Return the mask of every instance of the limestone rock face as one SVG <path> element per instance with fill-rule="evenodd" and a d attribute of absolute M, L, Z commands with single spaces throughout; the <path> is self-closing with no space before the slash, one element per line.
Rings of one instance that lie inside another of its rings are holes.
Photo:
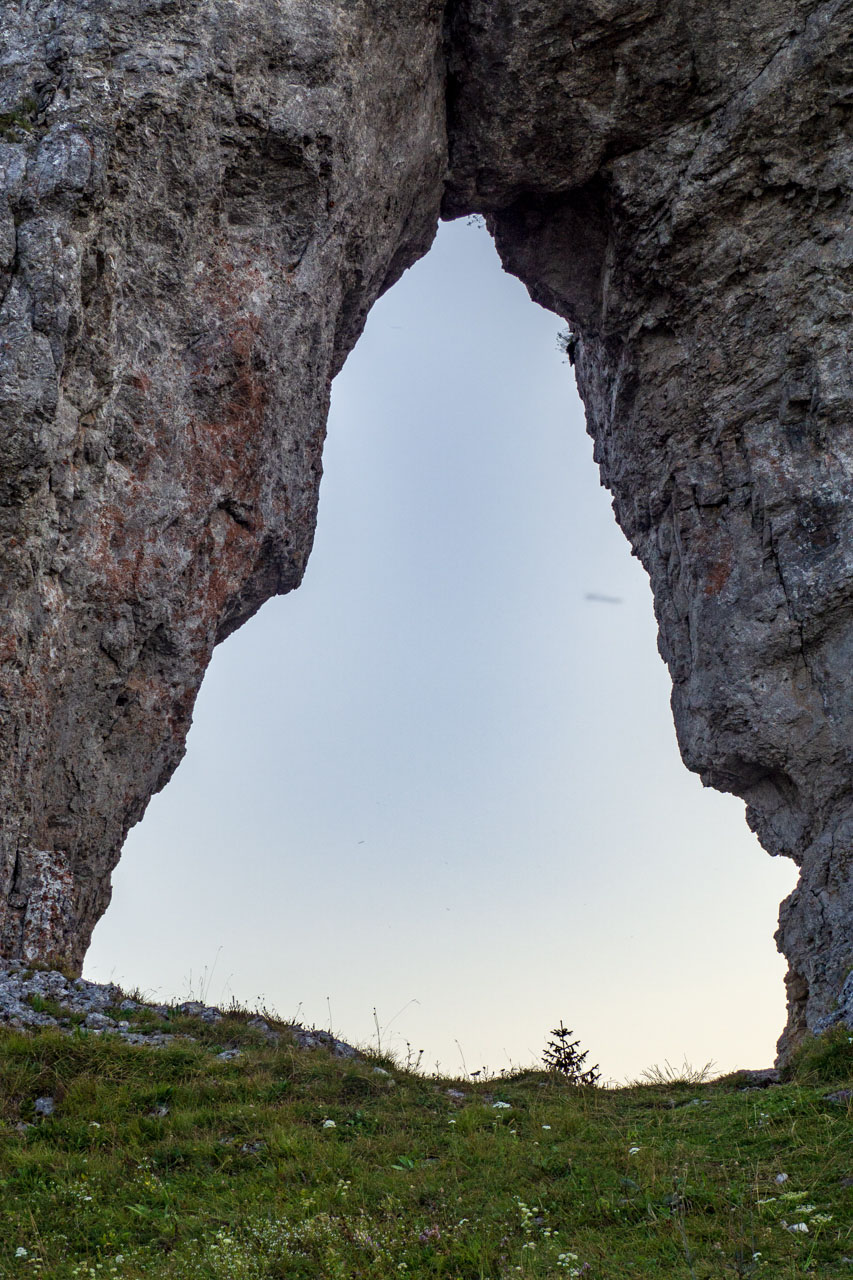
<path fill-rule="evenodd" d="M 109 878 L 127 830 L 180 761 L 196 694 L 214 645 L 254 613 L 265 599 L 299 584 L 312 542 L 330 380 L 349 351 L 376 296 L 428 247 L 434 235 L 446 162 L 440 4 L 435 0 L 287 0 L 11 0 L 0 13 L 0 821 L 0 954 L 30 958 L 54 955 L 79 968 L 94 924 L 109 901 Z"/>
<path fill-rule="evenodd" d="M 853 389 L 851 385 L 853 0 L 758 0 L 752 5 L 676 0 L 466 0 L 272 0 L 19 0 L 0 14 L 0 954 L 81 961 L 126 831 L 179 762 L 196 692 L 214 646 L 272 595 L 298 585 L 311 544 L 329 382 L 354 342 L 373 299 L 429 246 L 438 214 L 485 213 L 507 268 L 571 324 L 570 348 L 602 472 L 621 525 L 651 576 L 682 755 L 706 783 L 745 797 L 749 819 L 768 851 L 797 859 L 802 883 L 784 906 L 778 942 L 789 958 L 790 1017 L 782 1055 L 803 1032 L 850 1013 L 845 978 L 853 962 L 853 491 Z"/>
<path fill-rule="evenodd" d="M 749 820 L 768 852 L 793 857 L 801 867 L 800 885 L 783 906 L 778 942 L 789 959 L 789 1019 L 782 1055 L 805 1029 L 820 1029 L 847 1007 L 835 1004 L 853 960 L 853 387 L 851 376 L 853 105 L 853 5 L 847 0 L 760 0 L 756 5 L 590 0 L 569 6 L 542 0 L 462 0 L 454 12 L 450 58 L 451 175 L 444 210 L 487 212 L 505 265 L 524 280 L 535 299 L 570 319 L 578 381 L 604 482 L 612 490 L 617 518 L 651 577 L 660 629 L 660 650 L 672 673 L 674 717 L 684 760 L 708 784 L 743 796 Z"/>

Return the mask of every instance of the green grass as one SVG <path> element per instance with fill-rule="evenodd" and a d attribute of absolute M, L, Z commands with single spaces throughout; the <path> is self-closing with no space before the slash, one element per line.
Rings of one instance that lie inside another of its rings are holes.
<path fill-rule="evenodd" d="M 545 1073 L 530 1072 L 474 1083 L 406 1074 L 382 1058 L 350 1063 L 282 1041 L 272 1047 L 237 1014 L 214 1026 L 173 1018 L 200 1042 L 179 1041 L 157 1050 L 81 1032 L 0 1032 L 0 1276 L 170 1278 L 185 1280 L 304 1280 L 409 1277 L 485 1280 L 582 1275 L 590 1280 L 631 1280 L 635 1277 L 837 1277 L 853 1275 L 853 1153 L 849 1107 L 828 1101 L 814 1052 L 801 1082 L 765 1091 L 740 1092 L 735 1079 L 707 1084 L 666 1083 L 613 1090 L 571 1089 Z M 834 1080 L 853 1076 L 853 1049 L 840 1036 L 830 1055 Z M 33 1101 L 44 1094 L 56 1098 L 56 1114 L 34 1122 Z M 223 1063 L 210 1049 L 242 1045 L 242 1057 Z M 800 1222 L 810 1230 L 793 1233 L 784 1226 Z"/>
<path fill-rule="evenodd" d="M 38 114 L 38 103 L 33 97 L 27 97 L 15 108 L 8 112 L 0 113 L 0 140 L 11 142 L 18 142 L 23 140 L 27 135 L 33 131 L 35 121 Z"/>

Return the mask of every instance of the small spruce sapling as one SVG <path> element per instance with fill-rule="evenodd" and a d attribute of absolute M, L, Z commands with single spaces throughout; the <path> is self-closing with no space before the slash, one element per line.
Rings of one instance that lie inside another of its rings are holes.
<path fill-rule="evenodd" d="M 570 365 L 574 366 L 578 340 L 578 335 L 573 331 L 566 329 L 557 334 L 557 348 L 568 358 Z"/>
<path fill-rule="evenodd" d="M 565 1077 L 567 1083 L 576 1086 L 595 1086 L 600 1076 L 600 1067 L 596 1065 L 585 1069 L 584 1064 L 588 1056 L 588 1051 L 579 1052 L 580 1040 L 571 1040 L 573 1032 L 565 1027 L 561 1021 L 559 1027 L 551 1031 L 551 1037 L 543 1054 L 543 1062 L 548 1069 Z"/>

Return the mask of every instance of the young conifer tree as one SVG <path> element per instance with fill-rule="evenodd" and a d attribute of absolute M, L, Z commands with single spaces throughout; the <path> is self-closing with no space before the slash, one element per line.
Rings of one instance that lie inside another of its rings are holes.
<path fill-rule="evenodd" d="M 573 1032 L 565 1027 L 561 1021 L 559 1027 L 551 1031 L 551 1037 L 543 1054 L 543 1062 L 547 1068 L 565 1077 L 567 1083 L 579 1086 L 595 1086 L 600 1076 L 600 1067 L 596 1065 L 585 1069 L 584 1064 L 588 1056 L 588 1051 L 579 1051 L 580 1040 L 571 1040 Z"/>

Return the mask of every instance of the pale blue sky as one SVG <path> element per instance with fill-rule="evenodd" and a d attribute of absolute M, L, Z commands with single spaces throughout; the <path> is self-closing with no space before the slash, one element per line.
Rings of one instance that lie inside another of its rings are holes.
<path fill-rule="evenodd" d="M 316 543 L 302 589 L 272 603 L 218 650 L 199 698 L 185 762 L 131 835 L 114 881 L 114 902 L 95 934 L 85 973 L 172 997 L 207 984 L 209 1000 L 263 998 L 282 1014 L 328 1027 L 350 1040 L 375 1043 L 374 1006 L 392 1048 L 410 1043 L 449 1072 L 471 1069 L 532 1062 L 561 1017 L 613 1079 L 635 1074 L 653 1062 L 715 1059 L 720 1068 L 769 1064 L 784 1019 L 783 964 L 771 940 L 779 901 L 794 884 L 793 864 L 768 858 L 746 827 L 740 801 L 704 790 L 679 762 L 647 579 L 617 527 L 594 466 L 571 371 L 556 346 L 560 320 L 531 303 L 522 285 L 504 273 L 483 227 L 462 222 L 442 227 L 434 249 L 380 301 L 334 389 Z M 587 592 L 622 598 L 618 605 L 588 601 Z"/>

